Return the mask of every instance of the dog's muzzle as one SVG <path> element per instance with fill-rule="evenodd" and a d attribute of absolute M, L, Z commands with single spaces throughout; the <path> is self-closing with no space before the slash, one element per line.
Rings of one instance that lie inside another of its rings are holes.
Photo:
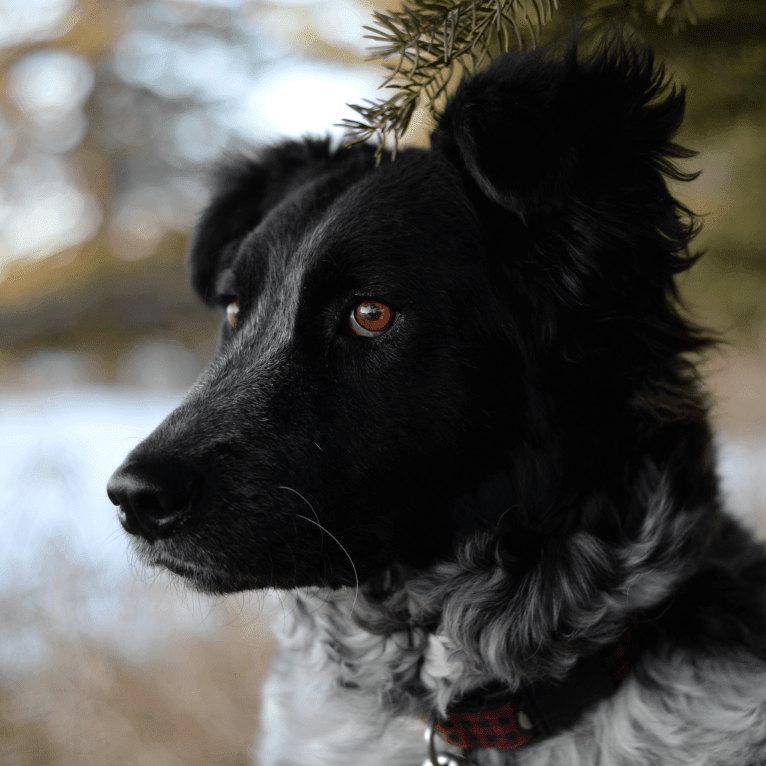
<path fill-rule="evenodd" d="M 162 465 L 134 463 L 128 460 L 113 473 L 107 484 L 107 494 L 112 503 L 119 507 L 119 519 L 124 529 L 130 534 L 142 537 L 150 542 L 171 537 L 192 513 L 202 485 L 202 477 L 186 464 L 177 460 L 170 462 L 163 461 Z"/>

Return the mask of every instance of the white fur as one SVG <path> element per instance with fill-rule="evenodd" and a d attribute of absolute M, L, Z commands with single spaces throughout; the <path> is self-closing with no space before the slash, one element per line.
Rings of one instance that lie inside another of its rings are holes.
<path fill-rule="evenodd" d="M 397 689 L 417 679 L 429 688 L 458 671 L 443 639 L 408 630 L 381 637 L 359 627 L 349 614 L 355 590 L 343 592 L 279 594 L 283 602 L 276 623 L 280 645 L 274 669 L 263 690 L 262 731 L 255 761 L 259 766 L 419 766 L 426 757 L 423 720 L 417 716 L 417 701 Z M 512 763 L 527 766 L 747 766 L 766 763 L 766 665 L 745 656 L 695 656 L 671 648 L 645 656 L 612 697 L 584 716 L 573 730 L 532 746 L 511 750 L 474 750 L 470 760 L 482 766 L 501 766 Z"/>
<path fill-rule="evenodd" d="M 425 755 L 424 723 L 414 716 L 411 708 L 398 709 L 393 695 L 398 677 L 416 675 L 420 653 L 409 651 L 409 637 L 401 633 L 389 637 L 375 636 L 357 626 L 350 618 L 350 610 L 355 598 L 354 589 L 344 592 L 316 595 L 305 593 L 280 594 L 281 609 L 276 609 L 276 632 L 280 643 L 272 673 L 263 688 L 260 738 L 255 761 L 260 766 L 318 766 L 323 763 L 338 766 L 377 766 L 420 763 Z M 348 688 L 353 683 L 359 688 Z"/>
<path fill-rule="evenodd" d="M 684 766 L 751 766 L 766 763 L 766 666 L 747 657 L 695 657 L 680 651 L 666 651 L 662 656 L 650 655 L 627 677 L 614 697 L 600 704 L 571 731 L 518 753 L 517 763 L 527 766 L 627 766 L 631 765 Z M 481 763 L 507 763 L 508 759 L 494 755 Z"/>

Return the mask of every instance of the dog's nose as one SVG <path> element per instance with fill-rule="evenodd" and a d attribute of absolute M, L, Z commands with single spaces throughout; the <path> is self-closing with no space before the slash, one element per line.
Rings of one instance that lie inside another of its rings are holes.
<path fill-rule="evenodd" d="M 164 461 L 160 464 L 134 464 L 126 462 L 113 473 L 107 484 L 107 494 L 113 504 L 119 506 L 119 516 L 121 524 L 127 532 L 143 537 L 150 542 L 172 536 L 182 521 L 189 516 L 199 492 L 202 477 L 184 463 L 177 461 L 170 463 Z"/>

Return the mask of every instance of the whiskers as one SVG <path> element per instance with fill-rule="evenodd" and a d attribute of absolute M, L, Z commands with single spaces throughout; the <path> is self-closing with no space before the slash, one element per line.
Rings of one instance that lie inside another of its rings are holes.
<path fill-rule="evenodd" d="M 351 557 L 347 550 L 331 532 L 319 522 L 319 518 L 315 510 L 311 504 L 300 492 L 290 487 L 284 486 L 278 488 L 288 490 L 296 494 L 306 503 L 313 514 L 316 520 L 297 514 L 297 517 L 315 525 L 320 529 L 322 533 L 328 535 L 341 549 L 347 557 L 354 573 L 356 585 L 355 593 L 351 609 L 352 615 L 356 603 L 359 591 L 359 580 L 357 570 Z"/>

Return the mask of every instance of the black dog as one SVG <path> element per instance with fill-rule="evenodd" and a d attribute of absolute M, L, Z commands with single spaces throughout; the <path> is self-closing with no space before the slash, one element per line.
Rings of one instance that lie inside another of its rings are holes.
<path fill-rule="evenodd" d="M 669 192 L 664 179 L 690 180 L 673 162 L 693 154 L 672 142 L 684 109 L 684 91 L 671 87 L 650 51 L 613 39 L 585 58 L 572 45 L 561 60 L 542 53 L 507 55 L 461 86 L 436 124 L 430 150 L 408 150 L 376 167 L 371 147 L 332 150 L 327 141 L 286 142 L 220 169 L 213 201 L 200 220 L 189 254 L 192 284 L 204 301 L 225 311 L 219 353 L 180 406 L 130 455 L 109 482 L 109 495 L 143 560 L 170 569 L 198 589 L 218 593 L 267 588 L 290 590 L 295 604 L 266 697 L 262 764 L 413 764 L 426 757 L 418 714 L 433 723 L 447 742 L 440 749 L 479 764 L 766 764 L 766 562 L 763 549 L 720 508 L 706 405 L 692 360 L 710 341 L 680 311 L 673 277 L 692 265 L 693 216 Z"/>

